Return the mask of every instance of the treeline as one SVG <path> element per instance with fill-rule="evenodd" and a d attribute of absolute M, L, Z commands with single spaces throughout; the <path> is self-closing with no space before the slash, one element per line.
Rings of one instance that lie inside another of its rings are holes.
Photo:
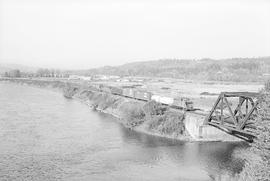
<path fill-rule="evenodd" d="M 41 68 L 34 72 L 22 72 L 21 70 L 17 69 L 13 69 L 9 71 L 3 72 L 5 73 L 1 76 L 6 77 L 16 78 L 23 77 L 54 77 L 65 78 L 69 77 L 69 73 L 66 71 L 61 71 L 57 69 L 53 69 Z"/>
<path fill-rule="evenodd" d="M 19 78 L 17 77 L 22 77 L 22 74 L 20 70 L 18 69 L 13 69 L 15 70 L 11 70 L 9 71 L 4 73 L 4 77 L 14 77 Z"/>
<path fill-rule="evenodd" d="M 42 77 L 69 77 L 69 73 L 68 73 L 65 71 L 61 71 L 58 69 L 48 69 L 46 68 L 44 69 L 41 68 L 37 70 L 35 74 L 35 76 Z"/>
<path fill-rule="evenodd" d="M 211 59 L 190 60 L 184 59 L 165 59 L 154 61 L 138 62 L 126 64 L 119 66 L 114 67 L 110 66 L 95 69 L 91 69 L 87 71 L 82 71 L 81 73 L 89 75 L 98 74 L 102 74 L 124 76 L 142 76 L 165 77 L 171 78 L 190 79 L 199 80 L 222 81 L 261 81 L 270 77 L 270 57 L 262 57 L 260 58 L 238 58 L 217 60 Z"/>

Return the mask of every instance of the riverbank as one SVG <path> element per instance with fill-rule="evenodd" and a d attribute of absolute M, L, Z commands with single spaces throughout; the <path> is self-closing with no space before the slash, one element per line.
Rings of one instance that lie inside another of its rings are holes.
<path fill-rule="evenodd" d="M 125 97 L 111 94 L 99 91 L 94 85 L 89 82 L 69 82 L 66 80 L 57 80 L 51 79 L 47 80 L 37 79 L 0 79 L 3 81 L 18 83 L 23 85 L 27 85 L 50 89 L 61 92 L 66 98 L 74 98 L 89 106 L 91 109 L 111 115 L 117 118 L 118 122 L 122 124 L 129 129 L 151 135 L 186 141 L 242 141 L 238 139 L 210 126 L 203 126 L 204 115 L 200 115 L 170 108 L 162 105 L 154 101 L 146 102 Z"/>
<path fill-rule="evenodd" d="M 118 118 L 119 123 L 123 124 L 126 127 L 135 131 L 141 132 L 157 136 L 175 139 L 180 140 L 189 141 L 193 140 L 186 129 L 184 123 L 185 117 L 185 113 L 182 111 L 178 111 L 172 110 L 165 106 L 153 101 L 147 102 L 132 99 L 93 90 L 89 89 L 82 88 L 76 89 L 69 84 L 71 90 L 75 90 L 76 93 L 73 93 L 73 97 L 85 103 L 92 108 L 96 110 L 113 116 Z"/>
<path fill-rule="evenodd" d="M 185 117 L 185 112 L 172 110 L 167 107 L 157 103 L 153 101 L 147 103 L 143 101 L 135 100 L 119 96 L 105 93 L 97 91 L 91 84 L 83 83 L 79 84 L 55 80 L 47 80 L 25 79 L 0 79 L 3 81 L 17 83 L 24 85 L 28 85 L 42 88 L 46 88 L 55 90 L 63 93 L 65 97 L 77 99 L 83 103 L 88 105 L 91 109 L 111 115 L 117 118 L 118 122 L 122 124 L 126 127 L 135 131 L 141 132 L 152 135 L 174 139 L 188 141 L 194 140 L 189 134 L 185 127 L 184 123 Z"/>

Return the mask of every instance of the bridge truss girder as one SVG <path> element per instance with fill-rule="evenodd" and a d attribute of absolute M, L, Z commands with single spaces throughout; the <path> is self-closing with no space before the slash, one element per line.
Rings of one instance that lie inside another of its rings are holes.
<path fill-rule="evenodd" d="M 206 117 L 203 124 L 214 126 L 228 133 L 246 140 L 246 138 L 249 140 L 255 138 L 254 132 L 255 126 L 254 128 L 255 119 L 257 112 L 259 93 L 245 92 L 222 92 L 219 96 L 215 103 L 210 112 Z M 229 100 L 232 99 L 239 99 L 234 107 Z"/>

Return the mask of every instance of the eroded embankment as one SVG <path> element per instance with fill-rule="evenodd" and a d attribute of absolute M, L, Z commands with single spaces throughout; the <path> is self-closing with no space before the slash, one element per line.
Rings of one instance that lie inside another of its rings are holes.
<path fill-rule="evenodd" d="M 185 116 L 184 112 L 172 110 L 167 107 L 160 104 L 154 101 L 146 102 L 131 99 L 120 96 L 108 94 L 107 93 L 84 89 L 75 90 L 76 92 L 73 97 L 79 98 L 95 109 L 102 112 L 110 114 L 118 118 L 118 119 L 122 124 L 131 129 L 149 134 L 165 137 L 183 140 L 192 140 L 185 128 L 184 122 Z"/>
<path fill-rule="evenodd" d="M 112 115 L 118 118 L 125 126 L 138 131 L 159 136 L 183 140 L 196 141 L 230 141 L 237 142 L 242 140 L 226 133 L 225 132 L 211 126 L 203 124 L 206 115 L 198 114 L 191 112 L 186 112 L 179 110 L 172 109 L 166 106 L 163 106 L 155 101 L 145 102 L 105 93 L 104 92 L 100 92 L 93 87 L 89 86 L 82 86 L 67 84 L 66 88 L 64 92 L 67 93 L 67 97 L 72 96 L 76 97 L 92 106 L 98 110 Z"/>
<path fill-rule="evenodd" d="M 185 113 L 182 111 L 173 110 L 154 101 L 146 102 L 132 99 L 124 97 L 101 92 L 96 89 L 91 84 L 75 83 L 69 83 L 61 81 L 55 80 L 47 80 L 25 79 L 3 79 L 1 80 L 45 88 L 51 88 L 63 91 L 64 96 L 68 98 L 75 98 L 85 103 L 92 108 L 98 111 L 113 115 L 118 118 L 119 122 L 128 128 L 141 132 L 148 134 L 164 137 L 182 140 L 192 140 L 192 138 L 189 134 L 185 127 L 184 121 L 185 119 Z"/>

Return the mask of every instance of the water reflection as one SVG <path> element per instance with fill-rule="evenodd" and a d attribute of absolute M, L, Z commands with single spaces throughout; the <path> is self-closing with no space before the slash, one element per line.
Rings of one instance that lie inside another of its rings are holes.
<path fill-rule="evenodd" d="M 132 144 L 139 145 L 144 148 L 141 152 L 147 152 L 148 156 L 158 158 L 165 158 L 176 165 L 183 170 L 183 164 L 187 168 L 191 167 L 195 167 L 200 169 L 206 171 L 210 178 L 214 180 L 220 180 L 224 177 L 221 176 L 227 175 L 226 179 L 228 179 L 228 175 L 232 177 L 241 171 L 244 163 L 243 160 L 232 157 L 235 148 L 245 148 L 248 146 L 246 143 L 212 142 L 207 143 L 203 142 L 186 142 L 157 137 L 145 134 L 139 133 L 135 131 L 130 130 L 120 126 L 123 141 L 128 145 Z M 153 159 L 160 162 L 160 159 Z M 143 154 L 139 152 L 135 154 Z"/>

